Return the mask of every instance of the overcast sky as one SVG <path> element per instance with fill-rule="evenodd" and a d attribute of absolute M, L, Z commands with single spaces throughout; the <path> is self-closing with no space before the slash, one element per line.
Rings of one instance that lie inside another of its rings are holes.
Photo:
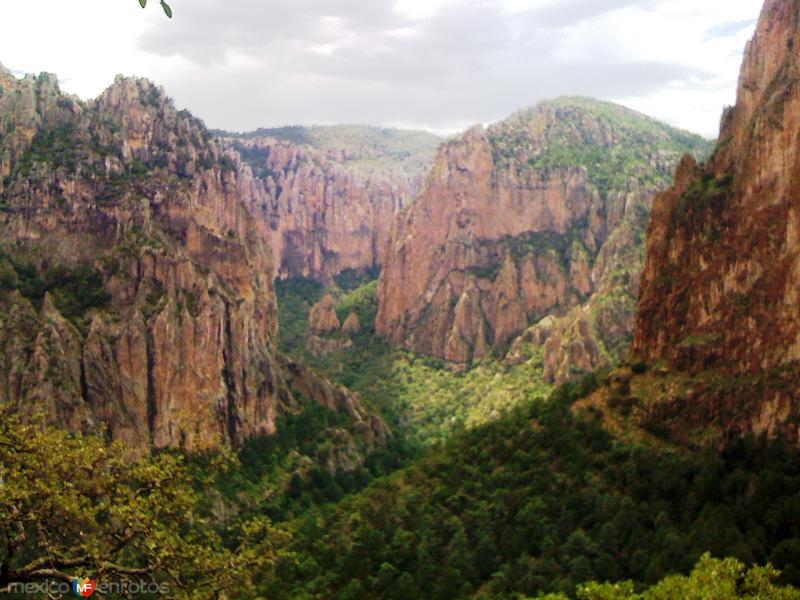
<path fill-rule="evenodd" d="M 473 123 L 490 123 L 541 100 L 565 94 L 581 94 L 616 101 L 707 136 L 716 136 L 722 107 L 733 102 L 743 46 L 752 33 L 763 0 L 170 0 L 176 16 L 168 21 L 155 0 L 143 11 L 136 0 L 1 0 L 0 63 L 17 73 L 48 71 L 58 74 L 64 89 L 87 99 L 101 93 L 117 73 L 146 76 L 163 85 L 181 108 L 188 108 L 212 127 L 240 131 L 288 124 L 351 123 L 424 128 L 441 132 L 457 131 Z"/>

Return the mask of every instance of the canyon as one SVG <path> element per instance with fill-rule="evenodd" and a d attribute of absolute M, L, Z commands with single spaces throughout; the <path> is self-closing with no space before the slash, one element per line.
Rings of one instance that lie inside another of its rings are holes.
<path fill-rule="evenodd" d="M 797 164 L 796 15 L 782 3 L 768 2 L 743 66 L 737 106 L 725 112 L 718 147 L 708 161 L 712 143 L 615 104 L 573 96 L 545 102 L 488 127 L 476 127 L 446 141 L 428 133 L 353 126 L 286 127 L 241 134 L 210 130 L 145 80 L 120 78 L 97 99 L 86 103 L 61 93 L 54 76 L 17 78 L 0 70 L 0 354 L 0 397 L 20 410 L 83 432 L 98 427 L 141 452 L 150 447 L 204 448 L 274 433 L 280 413 L 298 411 L 304 397 L 348 414 L 371 447 L 384 442 L 389 430 L 350 393 L 279 353 L 275 279 L 310 279 L 335 288 L 311 310 L 306 346 L 316 356 L 349 349 L 357 336 L 376 334 L 416 355 L 436 357 L 458 372 L 490 359 L 510 368 L 525 365 L 556 385 L 628 360 L 631 343 L 636 359 L 694 373 L 716 368 L 739 377 L 774 371 L 783 387 L 800 360 Z M 349 273 L 374 277 L 379 271 L 376 318 L 337 313 L 337 278 Z M 795 419 L 796 392 L 768 388 L 769 401 L 753 404 L 754 419 L 772 432 Z M 719 400 L 730 413 L 738 402 Z"/>
<path fill-rule="evenodd" d="M 147 581 L 167 584 L 165 598 L 539 598 L 799 598 L 800 568 L 800 361 L 800 0 L 767 0 L 741 69 L 736 105 L 723 111 L 719 140 L 709 141 L 616 104 L 582 97 L 550 99 L 488 126 L 476 126 L 445 140 L 424 132 L 357 126 L 292 126 L 238 133 L 210 129 L 146 79 L 120 77 L 93 101 L 63 94 L 54 75 L 16 77 L 0 66 L 0 558 L 0 589 L 16 594 L 13 584 Z M 360 24 L 325 16 L 326 35 L 362 32 Z M 744 24 L 722 21 L 713 30 L 744 32 Z M 281 42 L 303 40 L 288 23 Z M 324 46 L 317 59 L 348 56 Z M 314 7 L 303 5 L 301 18 L 313 21 Z M 283 81 L 260 79 L 284 93 Z"/>
<path fill-rule="evenodd" d="M 241 133 L 210 129 L 148 80 L 120 76 L 92 101 L 65 94 L 55 75 L 0 71 L 0 590 L 15 596 L 111 590 L 179 598 L 515 599 L 800 598 L 800 156 L 800 0 L 767 0 L 744 57 L 735 105 L 723 112 L 719 140 L 708 140 L 619 105 L 584 97 L 559 97 L 444 139 L 426 132 L 350 125 L 288 126 Z M 530 64 L 543 58 L 531 41 L 592 51 L 597 70 L 576 75 L 620 98 L 633 89 L 669 90 L 660 102 L 718 92 L 726 74 L 701 75 L 716 51 L 752 30 L 740 6 L 717 14 L 698 6 L 579 7 L 569 12 L 556 2 L 501 9 L 511 36 L 500 36 L 489 3 L 446 3 L 427 15 L 388 3 L 353 19 L 338 3 L 301 3 L 271 31 L 250 2 L 228 2 L 217 14 L 188 2 L 168 25 L 174 51 L 163 74 L 178 66 L 192 91 L 189 46 L 215 58 L 199 74 L 210 82 L 225 65 L 219 112 L 230 123 L 279 122 L 288 101 L 316 116 L 354 114 L 396 123 L 429 121 L 379 115 L 395 71 L 420 102 L 412 107 L 452 124 L 481 114 L 452 57 L 478 82 L 487 64 L 493 77 L 479 92 L 500 108 L 507 100 L 501 80 L 519 49 Z M 617 68 L 606 37 L 585 36 L 589 27 L 611 25 L 615 44 L 642 39 L 647 23 L 660 30 L 687 23 L 682 55 L 669 43 L 662 63 L 648 52 Z M 574 86 L 574 73 L 549 82 L 518 69 L 513 95 Z M 309 82 L 306 98 L 293 97 L 291 82 L 259 59 L 277 63 L 286 47 L 293 76 Z M 391 60 L 398 39 L 426 50 L 431 64 Z M 691 53 L 687 72 L 668 81 L 699 36 L 710 56 Z M 453 33 L 469 32 L 470 53 L 451 48 Z M 203 31 L 191 11 L 221 15 Z M 451 96 L 425 94 L 438 74 Z M 347 78 L 346 97 L 325 92 L 341 76 Z M 164 40 L 143 38 L 161 53 Z M 364 76 L 373 92 L 359 93 Z"/>

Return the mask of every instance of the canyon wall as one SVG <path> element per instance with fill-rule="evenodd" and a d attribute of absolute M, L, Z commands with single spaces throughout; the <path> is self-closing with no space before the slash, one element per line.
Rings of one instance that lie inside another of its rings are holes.
<path fill-rule="evenodd" d="M 423 132 L 389 130 L 351 126 L 297 127 L 260 131 L 239 136 L 220 134 L 225 144 L 237 151 L 252 168 L 255 178 L 250 207 L 254 215 L 266 223 L 276 265 L 276 275 L 282 278 L 307 277 L 329 284 L 333 276 L 347 270 L 362 272 L 376 270 L 382 261 L 393 217 L 419 194 L 440 140 L 434 136 Z"/>
<path fill-rule="evenodd" d="M 203 448 L 274 432 L 278 414 L 298 408 L 296 369 L 276 352 L 277 310 L 273 282 L 274 268 L 265 225 L 252 218 L 243 202 L 256 185 L 238 156 L 214 141 L 202 123 L 184 111 L 178 111 L 161 90 L 145 80 L 120 78 L 96 100 L 86 103 L 60 93 L 55 76 L 15 78 L 0 67 L 0 357 L 0 401 L 32 417 L 42 417 L 79 432 L 104 427 L 110 439 L 122 440 L 136 453 L 163 447 Z M 374 440 L 386 435 L 381 423 L 365 418 Z M 328 390 L 328 384 L 320 380 L 303 384 L 302 390 Z M 344 390 L 313 399 L 330 405 Z M 339 403 L 355 407 L 355 397 Z"/>
<path fill-rule="evenodd" d="M 800 360 L 800 178 L 800 89 L 798 85 L 798 1 L 770 1 L 766 5 L 755 35 L 748 45 L 740 78 L 737 105 L 725 112 L 718 149 L 710 163 L 700 166 L 688 158 L 682 162 L 674 187 L 657 198 L 649 231 L 648 255 L 637 322 L 635 352 L 654 360 L 664 358 L 694 369 L 717 366 L 741 372 L 773 368 Z"/>
<path fill-rule="evenodd" d="M 800 45 L 800 3 L 796 0 L 767 0 L 754 37 L 747 47 L 735 106 L 724 113 L 717 150 L 708 164 L 700 165 L 687 156 L 680 165 L 673 187 L 655 199 L 649 231 L 647 257 L 636 324 L 634 351 L 641 358 L 691 372 L 718 371 L 733 381 L 761 381 L 746 395 L 728 392 L 714 407 L 697 397 L 682 412 L 701 412 L 706 419 L 717 419 L 743 431 L 782 431 L 797 439 L 800 401 L 800 127 L 800 87 L 798 83 L 798 49 Z"/>
<path fill-rule="evenodd" d="M 562 381 L 625 354 L 630 343 L 643 247 L 643 232 L 651 198 L 668 181 L 682 153 L 689 151 L 702 155 L 708 143 L 616 105 L 580 98 L 568 98 L 542 104 L 486 129 L 479 126 L 441 147 L 419 200 L 400 215 L 394 225 L 379 285 L 378 332 L 394 343 L 464 368 L 490 354 L 503 355 L 511 347 L 509 361 L 526 361 L 543 348 L 548 379 Z"/>

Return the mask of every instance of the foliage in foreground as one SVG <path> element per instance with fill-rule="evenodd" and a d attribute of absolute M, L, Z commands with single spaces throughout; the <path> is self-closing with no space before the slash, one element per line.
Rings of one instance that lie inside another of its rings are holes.
<path fill-rule="evenodd" d="M 172 10 L 168 3 L 164 0 L 160 0 L 161 6 L 164 12 L 167 17 L 172 18 L 173 14 Z M 148 0 L 138 0 L 141 7 L 145 9 Z"/>
<path fill-rule="evenodd" d="M 579 600 L 774 600 L 800 600 L 800 591 L 790 586 L 782 586 L 776 583 L 781 573 L 769 565 L 764 567 L 756 566 L 749 569 L 740 561 L 730 558 L 723 560 L 712 558 L 710 554 L 704 554 L 689 576 L 676 575 L 670 576 L 641 593 L 636 593 L 634 582 L 612 583 L 592 583 L 579 586 L 577 596 Z M 554 595 L 539 596 L 538 600 L 569 600 L 566 595 Z"/>
<path fill-rule="evenodd" d="M 268 572 L 275 557 L 273 545 L 284 536 L 273 529 L 268 520 L 260 518 L 239 525 L 229 536 L 236 543 L 226 546 L 199 511 L 201 494 L 180 456 L 166 452 L 131 463 L 119 445 L 108 445 L 101 436 L 76 436 L 56 429 L 23 422 L 12 412 L 3 409 L 0 419 L 0 589 L 6 593 L 19 591 L 18 584 L 55 581 L 69 584 L 76 577 L 91 577 L 102 583 L 153 583 L 165 585 L 173 598 L 212 598 L 221 589 L 248 587 L 252 572 Z M 217 458 L 218 468 L 227 460 L 224 453 Z"/>
<path fill-rule="evenodd" d="M 273 526 L 269 502 L 223 519 L 214 514 L 213 489 L 226 481 L 236 495 L 245 479 L 265 495 L 277 489 L 269 477 L 282 466 L 273 453 L 284 444 L 274 437 L 245 448 L 240 465 L 225 453 L 205 456 L 202 470 L 176 453 L 161 453 L 130 464 L 118 446 L 107 446 L 103 439 L 27 425 L 9 412 L 0 421 L 0 563 L 3 589 L 15 581 L 64 580 L 86 575 L 103 582 L 147 580 L 170 584 L 168 597 L 207 598 L 225 589 L 231 598 L 443 598 L 515 599 L 551 592 L 550 600 L 662 600 L 797 599 L 797 591 L 778 586 L 800 580 L 800 489 L 800 455 L 777 444 L 745 439 L 725 452 L 687 453 L 624 443 L 611 437 L 598 420 L 572 413 L 572 403 L 596 386 L 591 377 L 581 384 L 563 387 L 547 402 L 533 402 L 490 424 L 460 434 L 408 468 L 373 482 L 367 489 L 338 500 L 318 492 L 328 489 L 321 470 L 300 488 L 290 482 L 290 504 L 280 506 L 275 519 L 293 519 Z M 310 452 L 315 431 L 324 414 L 287 426 L 288 443 Z M 743 566 L 769 561 L 784 572 L 780 580 L 770 567 L 745 570 Z M 702 555 L 707 552 L 737 559 L 718 562 Z"/>

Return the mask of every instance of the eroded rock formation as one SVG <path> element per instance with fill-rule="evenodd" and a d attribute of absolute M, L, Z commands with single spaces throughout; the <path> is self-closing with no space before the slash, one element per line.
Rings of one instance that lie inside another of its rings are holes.
<path fill-rule="evenodd" d="M 740 79 L 737 105 L 724 114 L 719 146 L 712 160 L 701 168 L 689 158 L 682 163 L 674 188 L 659 196 L 655 205 L 649 233 L 648 255 L 638 319 L 635 351 L 650 358 L 666 357 L 691 367 L 719 365 L 741 370 L 766 369 L 800 359 L 800 185 L 800 143 L 796 137 L 800 126 L 800 93 L 797 86 L 798 3 L 771 1 L 766 4 L 754 38 L 748 45 Z"/>
<path fill-rule="evenodd" d="M 306 347 L 308 351 L 315 355 L 329 354 L 352 346 L 352 342 L 349 338 L 339 335 L 342 325 L 336 313 L 336 301 L 331 294 L 327 294 L 313 306 L 309 314 L 308 330 L 306 338 Z"/>
<path fill-rule="evenodd" d="M 314 334 L 325 335 L 338 331 L 341 326 L 341 324 L 336 313 L 336 302 L 332 295 L 326 294 L 320 301 L 313 306 L 309 315 L 309 331 Z"/>
<path fill-rule="evenodd" d="M 151 447 L 206 447 L 274 432 L 278 413 L 296 408 L 297 377 L 289 375 L 275 348 L 277 317 L 272 261 L 265 225 L 252 218 L 243 202 L 255 188 L 252 178 L 237 156 L 212 140 L 205 127 L 188 113 L 177 111 L 160 89 L 143 80 L 120 78 L 95 101 L 84 103 L 60 93 L 54 76 L 15 78 L 0 69 L 0 398 L 25 412 L 80 431 L 104 424 L 111 439 L 125 440 L 134 451 L 144 452 Z M 303 388 L 311 391 L 326 387 L 322 380 L 306 381 Z"/>
<path fill-rule="evenodd" d="M 342 326 L 342 332 L 347 335 L 352 336 L 359 335 L 362 331 L 361 323 L 359 318 L 357 314 L 354 312 L 349 314 Z"/>

